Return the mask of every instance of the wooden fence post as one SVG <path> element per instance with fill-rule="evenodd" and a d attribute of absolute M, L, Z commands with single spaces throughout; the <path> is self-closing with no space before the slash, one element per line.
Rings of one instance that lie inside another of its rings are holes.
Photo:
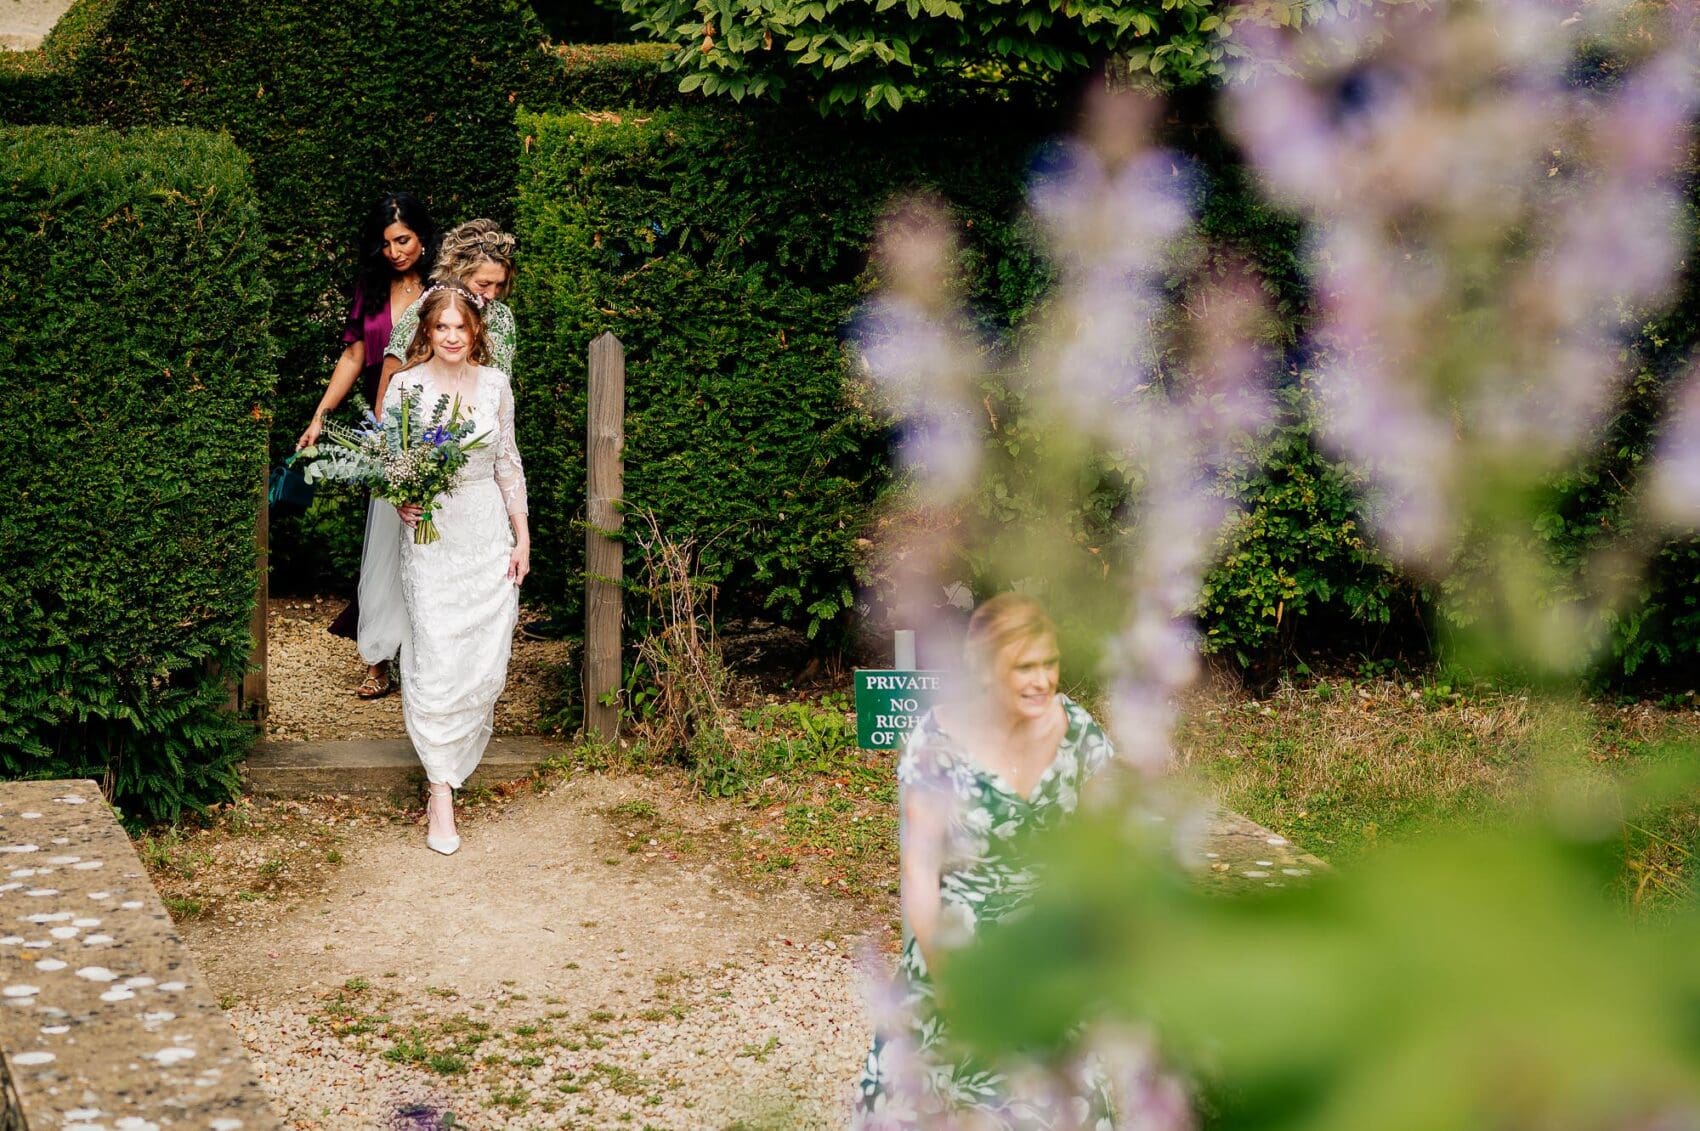
<path fill-rule="evenodd" d="M 605 331 L 589 347 L 589 407 L 587 417 L 587 452 L 586 623 L 583 671 L 584 734 L 591 739 L 617 739 L 620 708 L 614 697 L 621 687 L 621 638 L 623 614 L 623 548 L 617 537 L 623 521 L 619 505 L 623 496 L 623 433 L 625 361 L 624 347 L 616 336 Z"/>

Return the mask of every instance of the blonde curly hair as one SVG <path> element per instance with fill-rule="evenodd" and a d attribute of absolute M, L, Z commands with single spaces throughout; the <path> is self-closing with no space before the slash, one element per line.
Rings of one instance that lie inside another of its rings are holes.
<path fill-rule="evenodd" d="M 431 278 L 436 283 L 462 285 L 480 265 L 487 262 L 496 264 L 505 270 L 507 277 L 501 288 L 500 297 L 505 297 L 512 283 L 517 242 L 512 234 L 504 231 L 492 220 L 480 218 L 462 223 L 444 234 L 441 240 Z"/>
<path fill-rule="evenodd" d="M 1056 640 L 1058 634 L 1054 623 L 1040 602 L 1028 596 L 1012 592 L 1003 592 L 976 606 L 968 624 L 964 646 L 968 669 L 985 679 L 994 676 L 1001 656 L 1009 648 L 1042 639 Z"/>

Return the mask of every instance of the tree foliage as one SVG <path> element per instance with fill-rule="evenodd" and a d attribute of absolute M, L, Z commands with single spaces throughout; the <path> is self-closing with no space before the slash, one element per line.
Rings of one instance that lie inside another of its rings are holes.
<path fill-rule="evenodd" d="M 1125 56 L 1130 67 L 1169 85 L 1188 85 L 1220 77 L 1241 48 L 1232 37 L 1233 24 L 1246 18 L 1286 24 L 1299 20 L 1303 5 L 1275 0 L 1233 5 L 1216 0 L 752 0 L 622 0 L 625 10 L 639 19 L 636 27 L 674 48 L 666 65 L 680 74 L 680 90 L 743 98 L 777 97 L 791 88 L 813 100 L 822 113 L 894 110 L 945 91 L 1053 86 L 1061 79 L 1085 72 L 1114 55 Z"/>

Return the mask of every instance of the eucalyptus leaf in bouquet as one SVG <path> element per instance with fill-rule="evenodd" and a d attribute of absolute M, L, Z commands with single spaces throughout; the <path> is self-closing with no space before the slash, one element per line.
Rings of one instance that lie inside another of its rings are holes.
<path fill-rule="evenodd" d="M 462 415 L 459 399 L 440 395 L 427 418 L 422 410 L 420 389 L 405 389 L 396 407 L 380 421 L 362 398 L 355 398 L 363 420 L 357 428 L 333 422 L 326 425 L 321 443 L 302 452 L 310 461 L 304 475 L 307 482 L 343 482 L 357 484 L 395 506 L 418 505 L 423 512 L 414 530 L 414 544 L 425 545 L 441 538 L 432 516 L 437 498 L 455 490 L 469 453 L 489 444 L 489 433 L 474 434 L 474 421 Z"/>

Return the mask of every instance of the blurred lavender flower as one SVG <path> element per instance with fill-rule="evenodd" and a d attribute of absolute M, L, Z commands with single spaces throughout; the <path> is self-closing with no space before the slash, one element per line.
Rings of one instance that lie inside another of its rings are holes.
<path fill-rule="evenodd" d="M 1101 1025 L 1089 1043 L 1090 1061 L 1106 1078 L 1119 1110 L 1129 1114 L 1121 1124 L 1122 1131 L 1191 1131 L 1196 1125 L 1190 1099 L 1181 1081 L 1162 1065 L 1154 1040 Z"/>
<path fill-rule="evenodd" d="M 979 457 L 979 426 L 972 389 L 981 368 L 982 347 L 969 333 L 956 300 L 953 273 L 957 247 L 947 210 L 936 200 L 920 197 L 903 202 L 886 217 L 878 234 L 874 258 L 883 284 L 882 293 L 863 308 L 852 328 L 852 337 L 866 372 L 886 394 L 902 421 L 898 456 L 900 468 L 910 473 L 929 497 L 952 499 L 971 483 Z"/>
<path fill-rule="evenodd" d="M 1029 186 L 1028 205 L 1043 229 L 1058 277 L 1035 375 L 1074 428 L 1125 447 L 1129 407 L 1151 380 L 1155 337 L 1165 302 L 1163 284 L 1174 262 L 1176 241 L 1191 228 L 1196 185 L 1177 155 L 1150 147 L 1148 133 L 1159 104 L 1146 96 L 1095 86 L 1085 103 L 1078 135 L 1059 144 L 1037 170 Z"/>
<path fill-rule="evenodd" d="M 902 980 L 892 977 L 887 960 L 871 947 L 863 950 L 858 959 L 875 1034 L 879 1036 L 869 1054 L 868 1076 L 883 1085 L 877 1110 L 863 1111 L 863 1097 L 858 1096 L 851 1125 L 856 1131 L 953 1131 L 954 1119 L 938 1109 L 931 1098 L 927 1080 L 932 1067 L 920 1054 L 911 1035 L 910 1016 L 915 1004 L 908 997 Z"/>
<path fill-rule="evenodd" d="M 1388 549 L 1411 566 L 1441 570 L 1484 491 L 1513 493 L 1572 461 L 1605 421 L 1621 383 L 1619 311 L 1659 297 L 1673 280 L 1677 250 L 1671 227 L 1679 194 L 1673 173 L 1695 105 L 1692 44 L 1679 37 L 1612 91 L 1585 91 L 1567 81 L 1570 64 L 1590 23 L 1541 0 L 1509 0 L 1496 6 L 1449 3 L 1368 10 L 1295 36 L 1252 34 L 1256 73 L 1229 95 L 1230 124 L 1271 190 L 1314 220 L 1310 252 L 1319 291 L 1319 433 L 1331 449 L 1366 472 L 1387 503 L 1373 513 Z"/>
<path fill-rule="evenodd" d="M 1216 487 L 1220 474 L 1243 450 L 1243 441 L 1267 418 L 1269 357 L 1256 346 L 1255 326 L 1263 311 L 1260 293 L 1244 269 L 1228 271 L 1177 306 L 1168 284 L 1188 250 L 1197 250 L 1193 226 L 1197 188 L 1180 157 L 1150 146 L 1148 133 L 1157 105 L 1147 96 L 1101 88 L 1088 97 L 1078 136 L 1060 149 L 1062 158 L 1033 181 L 1028 203 L 1043 225 L 1058 272 L 1057 288 L 1031 366 L 1034 392 L 1066 425 L 1141 471 L 1144 484 L 1123 583 L 1128 613 L 1122 633 L 1108 648 L 1106 670 L 1111 682 L 1109 719 L 1119 753 L 1140 769 L 1156 773 L 1169 767 L 1174 695 L 1197 674 L 1197 638 L 1188 616 L 1231 504 Z M 1158 363 L 1180 324 L 1191 333 L 1183 361 L 1166 367 Z"/>
<path fill-rule="evenodd" d="M 1676 390 L 1669 419 L 1656 447 L 1654 464 L 1648 475 L 1644 498 L 1655 520 L 1673 526 L 1685 526 L 1700 523 L 1700 368 L 1691 368 Z"/>

